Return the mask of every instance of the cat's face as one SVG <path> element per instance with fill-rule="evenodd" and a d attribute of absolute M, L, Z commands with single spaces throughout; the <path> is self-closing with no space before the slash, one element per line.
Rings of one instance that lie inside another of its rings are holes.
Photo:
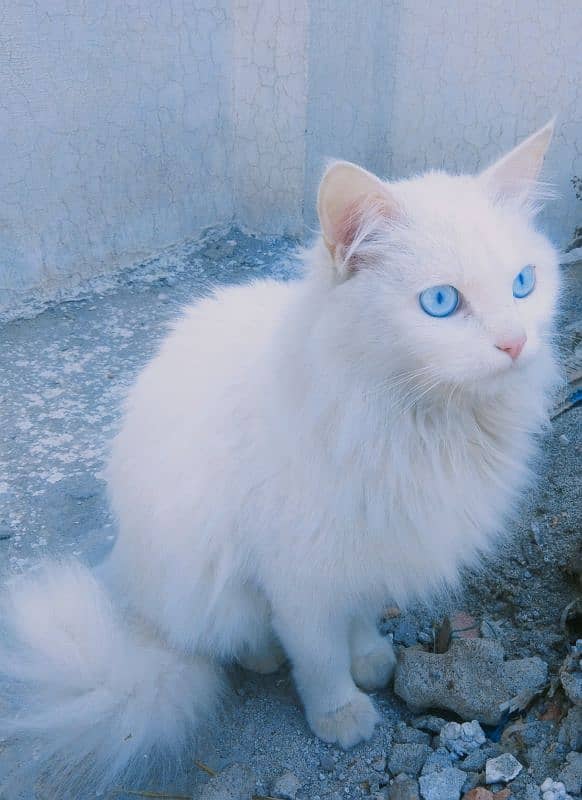
<path fill-rule="evenodd" d="M 480 177 L 456 176 L 436 173 L 389 185 L 374 180 L 362 197 L 365 180 L 358 186 L 362 173 L 339 176 L 350 179 L 338 187 L 345 197 L 347 187 L 354 187 L 357 198 L 350 197 L 347 206 L 328 204 L 328 217 L 321 204 L 327 199 L 320 192 L 320 212 L 325 237 L 333 256 L 345 271 L 343 283 L 336 289 L 357 313 L 359 334 L 368 336 L 371 361 L 377 366 L 376 373 L 380 379 L 383 356 L 390 352 L 390 369 L 418 388 L 470 386 L 489 391 L 523 376 L 547 349 L 558 291 L 558 268 L 555 252 L 547 240 L 532 228 L 529 198 L 551 133 L 545 128 Z"/>

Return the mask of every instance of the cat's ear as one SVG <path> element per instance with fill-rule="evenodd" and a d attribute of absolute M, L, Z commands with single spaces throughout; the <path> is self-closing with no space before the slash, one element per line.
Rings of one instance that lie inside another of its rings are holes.
<path fill-rule="evenodd" d="M 360 238 L 379 224 L 398 217 L 398 209 L 387 185 L 369 171 L 349 162 L 339 161 L 331 164 L 327 169 L 321 181 L 318 194 L 317 209 L 323 235 L 326 244 L 338 267 L 343 265 L 344 271 L 349 271 L 347 263 L 357 247 Z"/>
<path fill-rule="evenodd" d="M 552 120 L 484 171 L 480 176 L 489 193 L 498 199 L 514 199 L 527 201 L 530 197 L 536 195 L 536 183 L 543 165 L 544 159 L 554 132 L 555 122 L 553 118 Z"/>

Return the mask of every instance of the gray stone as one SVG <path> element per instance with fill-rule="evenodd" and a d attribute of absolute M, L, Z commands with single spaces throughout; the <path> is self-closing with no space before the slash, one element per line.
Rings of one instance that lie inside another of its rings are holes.
<path fill-rule="evenodd" d="M 430 734 L 416 728 L 408 726 L 405 722 L 399 722 L 396 726 L 394 730 L 393 738 L 395 742 L 404 743 L 415 743 L 430 744 L 431 739 Z"/>
<path fill-rule="evenodd" d="M 404 619 L 399 622 L 394 631 L 394 642 L 408 647 L 416 644 L 418 640 L 418 631 L 417 627 L 405 619 Z"/>
<path fill-rule="evenodd" d="M 294 773 L 289 771 L 282 774 L 273 784 L 271 791 L 273 796 L 285 800 L 295 800 L 296 795 L 301 785 L 300 781 Z"/>
<path fill-rule="evenodd" d="M 417 718 L 412 721 L 412 726 L 417 729 L 430 732 L 431 733 L 438 734 L 442 728 L 446 723 L 446 720 L 432 715 L 424 715 Z"/>
<path fill-rule="evenodd" d="M 395 691 L 415 712 L 430 708 L 442 708 L 452 710 L 467 721 L 474 720 L 493 725 L 500 721 L 506 704 L 518 694 L 535 691 L 543 686 L 547 679 L 547 664 L 537 657 L 505 662 L 503 649 L 500 643 L 494 640 L 478 639 L 459 639 L 453 640 L 448 651 L 443 654 L 431 653 L 416 647 L 402 650 L 399 656 L 394 685 Z"/>
<path fill-rule="evenodd" d="M 486 765 L 486 774 L 485 778 L 486 784 L 502 783 L 506 783 L 514 779 L 521 771 L 523 767 L 517 759 L 509 753 L 503 753 L 502 755 L 487 760 Z"/>
<path fill-rule="evenodd" d="M 422 776 L 419 781 L 420 786 L 420 790 L 423 800 L 459 800 L 462 788 L 466 779 L 465 773 L 453 767 L 450 767 L 439 772 L 433 772 L 427 775 Z"/>
<path fill-rule="evenodd" d="M 560 743 L 567 747 L 568 750 L 573 750 L 578 752 L 582 752 L 582 707 L 578 706 L 570 709 L 560 728 L 558 739 Z"/>
<path fill-rule="evenodd" d="M 393 783 L 390 785 L 388 794 L 389 800 L 419 800 L 419 788 L 417 780 L 404 775 L 402 779 L 395 779 Z"/>
<path fill-rule="evenodd" d="M 426 775 L 435 772 L 442 771 L 451 767 L 452 767 L 452 755 L 446 748 L 438 748 L 429 754 L 422 769 L 421 774 Z"/>
<path fill-rule="evenodd" d="M 371 765 L 374 770 L 381 773 L 385 772 L 386 768 L 386 758 L 383 756 L 379 756 L 373 760 Z"/>
<path fill-rule="evenodd" d="M 199 796 L 199 800 L 249 800 L 254 792 L 256 784 L 256 778 L 250 769 L 246 766 L 238 763 L 234 763 L 226 767 L 217 775 L 211 778 L 203 788 Z"/>
<path fill-rule="evenodd" d="M 459 768 L 469 772 L 474 771 L 478 772 L 482 771 L 485 767 L 487 760 L 495 757 L 501 754 L 501 749 L 496 745 L 489 745 L 472 752 L 464 759 L 456 764 Z"/>
<path fill-rule="evenodd" d="M 418 776 L 427 758 L 432 752 L 430 745 L 419 743 L 396 743 L 393 746 L 388 759 L 388 770 L 394 775 L 401 773 L 413 776 Z"/>
<path fill-rule="evenodd" d="M 560 679 L 565 692 L 572 703 L 576 706 L 582 706 L 582 669 L 580 663 L 580 655 L 576 653 L 576 649 L 572 648 L 573 652 L 565 660 L 560 670 Z"/>
<path fill-rule="evenodd" d="M 546 778 L 541 785 L 540 789 L 542 793 L 543 800 L 565 800 L 567 797 L 566 788 L 563 782 L 559 781 L 554 781 L 550 778 Z"/>
<path fill-rule="evenodd" d="M 582 753 L 576 752 L 570 752 L 566 758 L 566 763 L 560 772 L 558 776 L 559 781 L 563 782 L 568 793 L 577 795 L 582 793 Z"/>
<path fill-rule="evenodd" d="M 322 755 L 320 759 L 320 763 L 321 769 L 327 772 L 330 772 L 334 770 L 336 766 L 336 763 L 331 755 L 326 753 L 326 754 Z"/>
<path fill-rule="evenodd" d="M 486 742 L 486 737 L 481 727 L 477 721 L 473 721 L 460 724 L 456 722 L 449 722 L 441 729 L 439 740 L 440 745 L 446 748 L 457 755 L 462 756 L 467 754 L 477 749 Z"/>

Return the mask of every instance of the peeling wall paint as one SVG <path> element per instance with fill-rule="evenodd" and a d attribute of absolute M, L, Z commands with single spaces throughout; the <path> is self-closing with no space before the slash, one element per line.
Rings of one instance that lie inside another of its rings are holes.
<path fill-rule="evenodd" d="M 582 5 L 576 0 L 438 0 L 433 3 L 415 0 L 399 0 L 400 12 L 394 96 L 394 113 L 390 128 L 392 153 L 388 174 L 398 177 L 433 167 L 463 172 L 479 170 L 557 114 L 557 134 L 551 147 L 543 177 L 554 184 L 560 198 L 547 204 L 540 222 L 560 246 L 568 243 L 576 225 L 582 224 L 582 203 L 576 200 L 570 180 L 574 174 L 582 174 Z"/>
<path fill-rule="evenodd" d="M 581 103 L 582 51 L 579 40 L 582 12 L 578 0 L 484 0 L 370 0 L 364 6 L 344 0 L 177 0 L 159 5 L 148 0 L 91 4 L 86 0 L 19 0 L 1 9 L 0 47 L 0 308 L 32 292 L 53 296 L 91 277 L 135 262 L 208 226 L 234 220 L 253 231 L 307 236 L 315 224 L 314 198 L 317 181 L 326 157 L 350 158 L 387 177 L 399 177 L 434 166 L 460 171 L 479 168 L 558 112 L 558 133 L 548 161 L 547 177 L 555 183 L 562 200 L 549 205 L 541 220 L 559 244 L 565 244 L 582 215 L 569 181 L 582 171 Z"/>
<path fill-rule="evenodd" d="M 205 226 L 232 216 L 232 167 L 231 22 L 229 0 L 159 3 L 148 0 L 101 0 L 20 0 L 0 6 L 0 306 L 36 288 L 49 295 L 93 275 L 137 261 Z"/>

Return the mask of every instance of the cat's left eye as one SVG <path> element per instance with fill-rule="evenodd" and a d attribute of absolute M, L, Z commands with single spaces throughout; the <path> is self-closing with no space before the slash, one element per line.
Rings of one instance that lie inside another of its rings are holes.
<path fill-rule="evenodd" d="M 521 299 L 529 295 L 535 287 L 536 282 L 535 269 L 531 264 L 525 267 L 518 273 L 513 282 L 513 294 L 515 298 Z"/>

